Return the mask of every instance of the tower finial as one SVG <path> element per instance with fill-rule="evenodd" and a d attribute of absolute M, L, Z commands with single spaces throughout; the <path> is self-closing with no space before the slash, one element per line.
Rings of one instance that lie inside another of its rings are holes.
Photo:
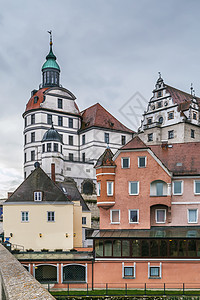
<path fill-rule="evenodd" d="M 160 79 L 161 77 L 161 72 L 158 72 L 159 76 Z"/>
<path fill-rule="evenodd" d="M 191 88 L 190 86 L 191 94 L 192 96 L 193 94 L 193 83 L 191 83 Z"/>
<path fill-rule="evenodd" d="M 48 31 L 47 31 L 50 35 L 50 45 L 51 47 L 53 43 L 52 42 L 52 30 Z"/>

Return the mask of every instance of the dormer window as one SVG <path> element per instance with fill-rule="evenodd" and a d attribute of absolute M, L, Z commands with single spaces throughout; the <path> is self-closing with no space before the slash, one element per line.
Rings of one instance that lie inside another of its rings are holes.
<path fill-rule="evenodd" d="M 37 103 L 38 99 L 39 99 L 38 96 L 35 96 L 34 99 L 34 104 Z"/>
<path fill-rule="evenodd" d="M 152 124 L 152 118 L 148 118 L 147 121 L 148 125 L 151 124 Z"/>
<path fill-rule="evenodd" d="M 42 201 L 42 192 L 34 192 L 34 201 Z"/>
<path fill-rule="evenodd" d="M 163 117 L 161 117 L 163 116 L 159 117 L 158 121 L 160 125 L 161 124 L 163 123 Z"/>

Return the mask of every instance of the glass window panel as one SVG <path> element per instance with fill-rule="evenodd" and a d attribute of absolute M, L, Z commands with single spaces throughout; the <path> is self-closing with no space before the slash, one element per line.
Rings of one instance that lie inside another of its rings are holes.
<path fill-rule="evenodd" d="M 121 241 L 119 240 L 114 240 L 113 243 L 113 256 L 117 257 L 121 257 Z"/>
<path fill-rule="evenodd" d="M 161 240 L 160 243 L 160 256 L 165 257 L 167 256 L 167 241 L 163 240 Z"/>
<path fill-rule="evenodd" d="M 132 223 L 137 223 L 138 221 L 138 211 L 136 210 L 129 210 L 129 222 Z"/>
<path fill-rule="evenodd" d="M 126 240 L 122 240 L 122 256 L 125 257 L 129 257 L 130 255 L 130 241 Z"/>
<path fill-rule="evenodd" d="M 124 277 L 133 277 L 134 275 L 134 268 L 132 267 L 124 267 Z"/>
<path fill-rule="evenodd" d="M 175 181 L 174 184 L 174 194 L 181 194 L 182 192 L 182 181 Z"/>
<path fill-rule="evenodd" d="M 197 209 L 189 209 L 188 212 L 188 222 L 191 223 L 197 223 Z"/>
<path fill-rule="evenodd" d="M 97 240 L 95 240 L 95 252 L 97 257 L 102 257 L 103 255 L 103 241 Z"/>
<path fill-rule="evenodd" d="M 106 240 L 104 244 L 104 256 L 112 256 L 112 241 Z"/>
<path fill-rule="evenodd" d="M 111 222 L 116 223 L 114 222 L 119 222 L 119 210 L 114 210 L 112 211 L 111 212 Z"/>
<path fill-rule="evenodd" d="M 157 183 L 156 184 L 156 195 L 158 196 L 162 196 L 163 194 L 163 183 L 159 182 Z"/>
<path fill-rule="evenodd" d="M 145 240 L 142 240 L 141 245 L 142 257 L 148 257 L 149 255 L 149 242 Z"/>
<path fill-rule="evenodd" d="M 185 240 L 180 240 L 179 243 L 179 250 L 178 254 L 180 257 L 184 257 L 187 256 L 187 241 Z"/>
<path fill-rule="evenodd" d="M 138 182 L 131 182 L 129 183 L 130 185 L 130 194 L 133 195 L 137 195 L 138 193 Z"/>
<path fill-rule="evenodd" d="M 150 276 L 155 277 L 159 277 L 159 272 L 160 268 L 158 267 L 150 267 Z"/>
<path fill-rule="evenodd" d="M 158 255 L 158 245 L 159 241 L 157 240 L 151 240 L 150 243 L 150 256 L 153 257 L 157 257 Z"/>
<path fill-rule="evenodd" d="M 178 241 L 176 240 L 169 240 L 169 252 L 170 256 L 178 256 Z"/>
<path fill-rule="evenodd" d="M 188 240 L 188 256 L 191 257 L 195 257 L 196 255 L 196 241 L 194 240 Z"/>
<path fill-rule="evenodd" d="M 145 167 L 146 165 L 146 157 L 139 157 L 139 167 Z"/>
<path fill-rule="evenodd" d="M 160 210 L 156 210 L 156 222 L 159 223 L 165 223 L 165 217 L 166 213 L 165 209 L 161 210 L 163 209 L 158 209 Z"/>
<path fill-rule="evenodd" d="M 196 248 L 197 252 L 197 256 L 200 257 L 200 240 L 197 240 L 196 243 L 196 247 L 197 249 Z"/>
<path fill-rule="evenodd" d="M 132 243 L 132 257 L 140 257 L 141 256 L 140 251 L 140 240 L 133 240 Z"/>
<path fill-rule="evenodd" d="M 195 193 L 200 193 L 200 181 L 195 181 Z"/>
<path fill-rule="evenodd" d="M 129 168 L 129 158 L 122 158 L 122 168 Z"/>

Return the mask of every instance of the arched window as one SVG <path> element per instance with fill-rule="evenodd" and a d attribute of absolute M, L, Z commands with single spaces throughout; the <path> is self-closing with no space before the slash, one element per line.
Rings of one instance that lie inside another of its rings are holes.
<path fill-rule="evenodd" d="M 79 265 L 76 264 L 72 265 L 68 265 L 63 267 L 63 282 L 86 282 L 86 267 L 82 265 Z"/>
<path fill-rule="evenodd" d="M 150 188 L 150 196 L 167 196 L 167 183 L 161 180 L 156 180 L 152 182 L 151 181 Z"/>
<path fill-rule="evenodd" d="M 89 181 L 87 181 L 83 183 L 83 194 L 92 195 L 93 193 L 93 183 Z"/>
<path fill-rule="evenodd" d="M 35 276 L 36 280 L 37 280 L 42 283 L 57 283 L 57 267 L 52 265 L 40 265 L 35 267 Z"/>

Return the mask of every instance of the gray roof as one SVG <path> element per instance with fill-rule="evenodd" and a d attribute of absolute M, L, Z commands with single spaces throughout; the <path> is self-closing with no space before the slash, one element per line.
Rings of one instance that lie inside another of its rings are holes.
<path fill-rule="evenodd" d="M 43 137 L 42 142 L 49 141 L 54 141 L 62 143 L 62 138 L 61 136 L 55 128 L 54 129 L 53 124 L 52 122 L 52 127 L 45 132 Z"/>
<path fill-rule="evenodd" d="M 34 202 L 34 192 L 39 191 L 43 192 L 42 193 L 42 200 L 41 202 L 37 201 L 37 203 L 44 203 L 49 202 L 53 203 L 58 202 L 72 203 L 70 200 L 60 189 L 50 178 L 40 167 L 37 167 L 24 181 L 14 192 L 8 199 L 5 203 L 14 202 Z"/>
<path fill-rule="evenodd" d="M 65 180 L 64 182 L 58 183 L 58 185 L 62 190 L 68 197 L 71 201 L 80 201 L 81 206 L 83 211 L 90 211 L 82 196 L 78 190 L 77 186 L 76 185 L 73 181 L 67 181 Z"/>

